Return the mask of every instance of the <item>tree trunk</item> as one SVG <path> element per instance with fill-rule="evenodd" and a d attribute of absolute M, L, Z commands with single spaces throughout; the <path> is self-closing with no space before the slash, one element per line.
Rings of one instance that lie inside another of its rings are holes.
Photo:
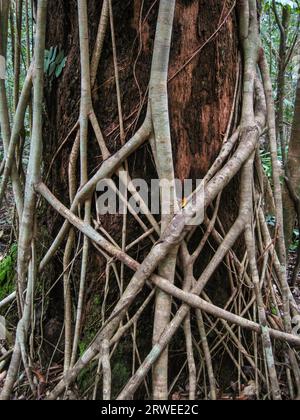
<path fill-rule="evenodd" d="M 237 80 L 239 72 L 237 24 L 234 13 L 229 14 L 229 6 L 218 0 L 189 1 L 176 1 L 169 71 L 169 98 L 171 137 L 176 177 L 180 179 L 202 179 L 216 158 L 226 135 L 232 112 Z M 142 99 L 146 91 L 149 80 L 158 5 L 150 1 L 115 1 L 113 5 L 121 91 L 126 137 L 132 133 L 131 126 L 145 116 L 142 107 L 141 118 L 137 118 Z M 67 63 L 62 77 L 49 85 L 46 91 L 47 115 L 45 130 L 45 152 L 49 164 L 54 153 L 71 131 L 78 118 L 80 91 L 80 80 L 77 7 L 75 1 L 49 1 L 48 15 L 47 49 L 60 45 L 67 56 Z M 113 154 L 120 146 L 121 142 L 119 134 L 118 106 L 115 95 L 115 87 L 111 41 L 109 33 L 105 39 L 103 54 L 93 94 L 93 104 L 109 149 Z M 68 192 L 65 180 L 68 176 L 68 160 L 75 137 L 74 133 L 62 150 L 61 158 L 52 164 L 49 186 L 62 202 L 69 207 Z M 60 285 L 52 290 L 51 300 L 61 304 L 49 305 L 49 339 L 57 339 L 63 317 L 63 293 Z M 128 162 L 135 177 L 150 179 L 154 172 L 148 148 L 144 147 Z M 236 196 L 239 187 L 234 183 L 224 198 L 222 206 L 222 221 L 225 227 L 231 226 L 237 213 Z M 91 51 L 95 42 L 98 23 L 103 2 L 89 0 L 89 29 Z M 103 274 L 104 261 L 93 253 L 88 274 L 90 291 L 101 290 L 101 285 L 94 285 Z M 109 217 L 102 221 L 104 225 L 117 242 L 121 244 L 122 219 Z M 50 237 L 55 237 L 61 222 L 51 210 L 46 216 Z M 62 271 L 60 256 L 52 266 L 52 283 Z M 89 156 L 98 156 L 96 139 L 91 135 L 89 139 Z M 222 276 L 217 274 L 215 287 L 212 293 L 218 295 Z M 137 236 L 136 228 L 129 225 L 127 234 L 129 238 Z M 53 338 L 53 318 L 55 318 L 58 331 Z M 101 162 L 101 156 L 92 162 L 97 167 Z M 211 251 L 206 248 L 206 259 L 210 258 Z M 92 315 L 85 312 L 85 319 Z M 90 300 L 91 296 L 86 296 L 86 301 Z M 142 23 L 140 14 L 142 5 Z M 220 301 L 225 300 L 226 293 Z M 224 295 L 224 284 L 221 289 Z"/>
<path fill-rule="evenodd" d="M 282 153 L 282 158 L 285 165 L 286 159 L 286 146 L 287 146 L 284 134 L 284 105 L 286 86 L 286 66 L 288 46 L 287 45 L 288 32 L 291 16 L 289 7 L 282 7 L 282 16 L 279 15 L 275 1 L 273 3 L 273 7 L 276 19 L 280 32 L 280 39 L 278 69 L 277 86 L 278 88 L 276 101 L 277 109 L 276 117 L 277 125 L 277 131 Z"/>
<path fill-rule="evenodd" d="M 37 392 L 32 377 L 35 358 L 33 339 L 28 343 L 30 329 L 34 337 L 40 332 L 39 359 L 59 362 L 64 376 L 47 397 L 51 401 L 63 394 L 72 397 L 76 380 L 82 394 L 106 400 L 140 398 L 171 399 L 216 399 L 235 382 L 238 399 L 247 399 L 242 391 L 251 389 L 251 397 L 281 399 L 282 381 L 287 381 L 291 398 L 300 393 L 300 374 L 295 347 L 300 347 L 300 338 L 292 334 L 292 319 L 298 310 L 287 281 L 281 186 L 276 137 L 276 122 L 271 79 L 260 39 L 257 0 L 222 1 L 218 0 L 68 0 L 38 0 L 37 5 L 37 29 L 34 70 L 34 117 L 25 197 L 19 244 L 17 289 L 20 316 L 12 359 L 0 399 L 10 398 L 22 362 L 33 396 Z M 258 149 L 266 124 L 268 129 L 271 149 L 276 220 L 275 238 L 271 237 L 264 215 L 264 182 Z M 159 189 L 159 215 L 147 211 L 147 198 L 133 181 L 139 179 L 149 187 L 157 176 L 161 182 Z M 111 214 L 100 214 L 106 205 L 98 188 L 100 182 L 109 179 L 109 190 L 117 193 L 123 203 Z M 12 157 L 3 164 L 5 174 L 14 162 L 14 137 L 10 140 L 9 123 L 5 109 L 5 84 L 1 84 L 0 116 L 7 127 L 6 145 Z M 175 194 L 175 177 L 182 185 L 188 178 L 193 184 L 193 191 L 178 200 Z M 41 106 L 46 5 L 48 9 L 45 70 L 45 103 Z M 44 150 L 41 156 L 41 119 L 43 110 L 44 119 L 43 136 Z M 34 326 L 32 308 L 42 327 Z M 170 204 L 169 213 L 164 212 L 166 204 Z M 22 108 L 15 116 L 22 119 Z"/>

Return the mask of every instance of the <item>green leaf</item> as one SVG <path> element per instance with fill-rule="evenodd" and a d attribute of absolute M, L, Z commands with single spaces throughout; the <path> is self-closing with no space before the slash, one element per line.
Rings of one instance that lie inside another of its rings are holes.
<path fill-rule="evenodd" d="M 66 64 L 66 58 L 64 55 L 64 50 L 59 49 L 58 45 L 55 47 L 51 47 L 50 50 L 46 50 L 45 53 L 44 71 L 48 76 L 51 80 L 54 77 L 58 78 L 61 75 L 64 68 Z"/>
<path fill-rule="evenodd" d="M 292 8 L 297 8 L 297 2 L 292 0 L 277 0 L 277 3 L 281 4 L 283 6 L 288 6 Z"/>
<path fill-rule="evenodd" d="M 52 76 L 55 71 L 56 67 L 56 63 L 54 62 L 53 61 L 50 65 L 48 72 L 49 76 Z"/>
<path fill-rule="evenodd" d="M 66 64 L 67 58 L 65 57 L 56 68 L 55 74 L 56 78 L 59 78 L 62 73 L 63 70 Z"/>
<path fill-rule="evenodd" d="M 299 5 L 297 1 L 293 0 L 276 0 L 276 4 L 279 5 L 283 7 L 287 7 L 298 12 L 299 12 Z M 264 8 L 267 13 L 270 9 L 272 5 L 272 0 L 266 0 L 265 3 Z"/>
<path fill-rule="evenodd" d="M 51 62 L 55 62 L 57 56 L 58 48 L 59 47 L 55 47 L 54 49 L 53 47 L 53 52 L 51 58 Z"/>
<path fill-rule="evenodd" d="M 10 251 L 6 257 L 0 262 L 0 300 L 6 296 L 13 291 L 14 286 L 13 285 L 13 279 L 15 272 L 15 267 L 17 256 L 17 245 L 13 245 L 10 250 Z"/>
<path fill-rule="evenodd" d="M 55 66 L 56 56 L 57 58 L 58 47 L 51 47 L 49 51 L 46 52 L 45 57 L 45 73 L 49 75 L 51 75 L 50 71 L 53 67 L 52 65 L 54 64 Z M 52 73 L 54 71 L 53 69 Z"/>

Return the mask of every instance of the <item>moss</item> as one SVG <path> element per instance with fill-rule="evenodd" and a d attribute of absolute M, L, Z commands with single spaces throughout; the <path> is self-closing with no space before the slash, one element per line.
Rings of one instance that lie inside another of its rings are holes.
<path fill-rule="evenodd" d="M 82 357 L 85 352 L 88 348 L 90 344 L 95 336 L 96 332 L 92 330 L 90 330 L 85 333 L 84 338 L 80 341 L 79 346 L 80 357 Z"/>
<path fill-rule="evenodd" d="M 86 390 L 90 388 L 95 381 L 96 378 L 97 368 L 98 363 L 96 361 L 92 363 L 86 368 L 81 371 L 78 377 L 78 385 L 81 393 L 83 394 Z"/>
<path fill-rule="evenodd" d="M 17 257 L 17 245 L 13 245 L 10 250 L 6 257 L 0 262 L 0 300 L 1 300 L 14 291 L 14 284 L 15 268 Z"/>
<path fill-rule="evenodd" d="M 96 294 L 92 299 L 91 305 L 88 311 L 88 315 L 85 321 L 84 331 L 81 341 L 79 342 L 79 346 L 80 356 L 82 356 L 87 349 L 97 333 L 101 327 L 101 319 L 99 315 L 99 308 L 101 304 L 100 296 Z"/>
<path fill-rule="evenodd" d="M 130 364 L 126 362 L 126 358 L 124 358 L 124 354 L 122 354 L 122 350 L 118 352 L 117 359 L 113 364 L 112 371 L 113 385 L 112 389 L 116 396 L 120 393 L 123 388 L 130 378 L 131 376 L 131 369 Z"/>

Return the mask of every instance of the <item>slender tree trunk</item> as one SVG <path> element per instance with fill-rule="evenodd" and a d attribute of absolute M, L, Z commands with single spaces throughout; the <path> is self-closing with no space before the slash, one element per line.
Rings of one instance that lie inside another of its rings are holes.
<path fill-rule="evenodd" d="M 287 165 L 287 182 L 288 184 L 284 191 L 285 208 L 284 206 L 285 214 L 285 234 L 287 247 L 289 248 L 292 240 L 297 214 L 298 203 L 297 200 L 300 196 L 300 169 L 299 165 L 300 159 L 300 73 L 299 75 L 296 94 L 295 110 L 290 141 L 289 144 L 289 149 Z"/>
<path fill-rule="evenodd" d="M 286 85 L 286 73 L 288 50 L 288 46 L 287 42 L 288 36 L 288 32 L 290 21 L 290 7 L 282 7 L 282 16 L 279 15 L 276 3 L 273 0 L 273 7 L 275 15 L 276 20 L 280 31 L 280 37 L 279 56 L 278 65 L 277 88 L 277 93 L 276 104 L 277 108 L 276 117 L 276 121 L 278 137 L 280 144 L 283 161 L 285 164 L 286 158 L 286 150 L 287 142 L 285 138 L 284 125 L 284 105 Z"/>

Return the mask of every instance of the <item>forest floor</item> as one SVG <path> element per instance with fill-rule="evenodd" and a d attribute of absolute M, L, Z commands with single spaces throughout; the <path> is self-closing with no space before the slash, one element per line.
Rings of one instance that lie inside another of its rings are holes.
<path fill-rule="evenodd" d="M 5 206 L 0 209 L 0 263 L 6 255 L 12 243 L 14 236 L 12 232 L 13 202 L 14 204 L 12 190 L 10 188 L 6 196 Z M 292 278 L 293 271 L 297 258 L 296 252 L 290 252 L 289 257 L 289 277 Z M 300 308 L 300 273 L 299 273 L 297 285 L 293 291 L 294 297 Z M 48 387 L 52 381 L 56 381 L 62 368 L 57 365 L 53 367 L 53 377 L 49 380 Z M 0 393 L 7 373 L 3 365 L 1 373 L 1 363 L 0 366 Z M 34 372 L 34 375 L 43 387 L 47 388 L 46 382 L 43 378 L 43 374 L 39 372 Z M 12 399 L 19 400 L 26 399 L 24 395 L 16 390 L 16 392 Z M 173 394 L 172 399 L 186 399 L 179 390 Z M 6 344 L 0 342 L 0 358 L 1 356 L 1 344 Z M 45 388 L 42 393 L 44 394 Z"/>
<path fill-rule="evenodd" d="M 51 389 L 57 382 L 60 378 L 63 367 L 58 364 L 53 364 L 48 372 L 48 380 L 46 380 L 46 374 L 38 369 L 34 370 L 33 373 L 35 379 L 38 384 L 38 399 L 43 399 L 43 395 L 46 395 L 47 391 Z M 1 249 L 3 249 L 4 254 L 7 247 L 8 231 L 7 226 L 10 215 L 10 211 L 3 209 L 0 215 L 1 219 L 0 229 L 4 229 L 6 233 L 2 239 L 1 238 L 0 260 L 1 262 Z M 248 392 L 247 390 L 251 388 L 251 380 L 248 386 L 245 386 L 245 389 L 240 396 L 236 396 L 234 392 L 227 390 L 227 392 L 221 393 L 219 399 L 222 400 L 230 400 L 239 399 L 243 400 L 252 399 L 244 396 L 244 393 Z M 23 383 L 24 387 L 21 387 L 25 392 L 24 394 L 18 386 L 12 398 L 14 400 L 27 400 L 26 390 L 30 388 L 26 386 L 26 379 L 21 375 L 21 379 Z M 174 400 L 186 400 L 187 397 L 181 389 L 175 389 L 171 397 Z M 292 275 L 293 269 L 296 259 L 296 252 L 290 252 L 289 269 L 289 274 Z M 299 277 L 298 284 L 293 293 L 300 309 L 300 275 Z M 1 363 L 0 366 L 0 392 L 1 392 L 7 372 L 5 368 L 1 370 Z M 1 345 L 7 344 L 0 341 L 0 354 L 1 352 Z M 78 397 L 75 399 L 80 399 L 78 392 Z M 6 352 L 8 349 L 6 346 Z"/>

